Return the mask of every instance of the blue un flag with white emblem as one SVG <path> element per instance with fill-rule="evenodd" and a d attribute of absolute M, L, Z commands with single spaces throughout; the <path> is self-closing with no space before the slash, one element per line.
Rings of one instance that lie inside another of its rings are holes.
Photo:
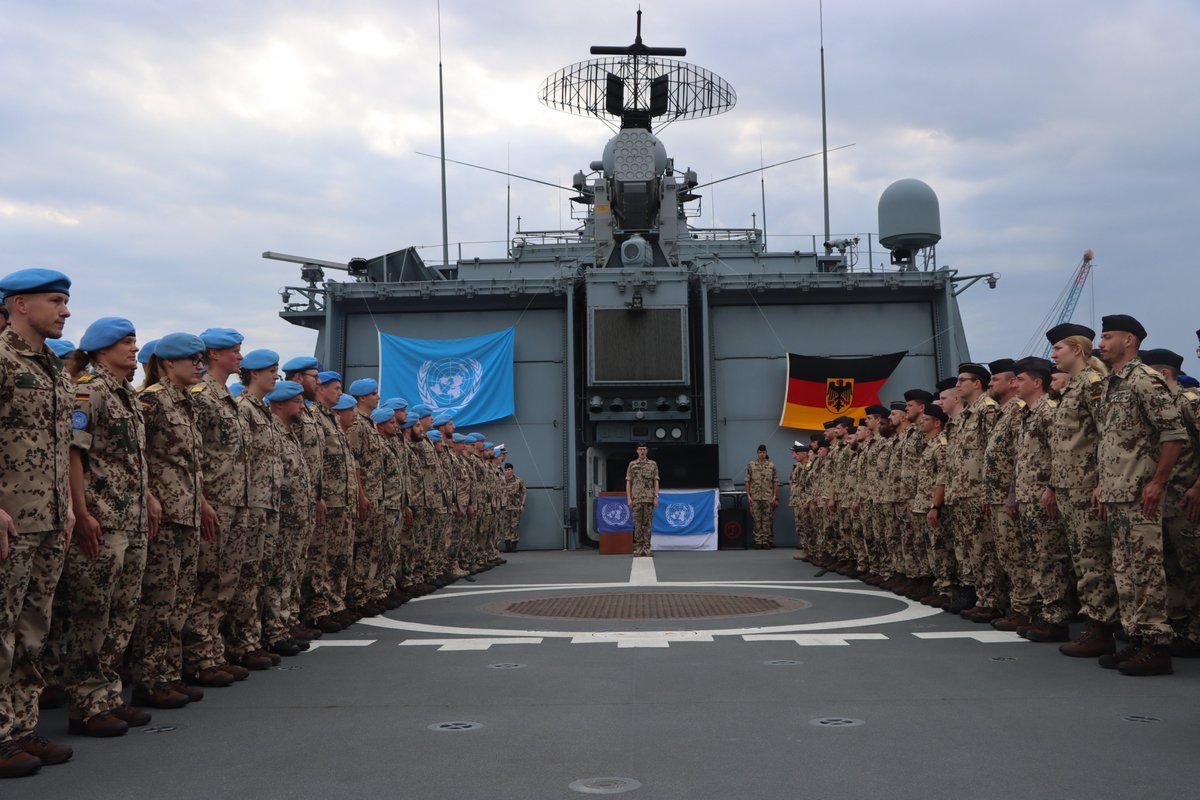
<path fill-rule="evenodd" d="M 443 413 L 454 413 L 456 426 L 474 425 L 508 417 L 514 413 L 514 396 L 513 381 L 515 328 L 508 328 L 499 332 L 466 338 L 434 340 L 407 338 L 380 333 L 380 393 L 383 398 L 402 396 L 412 405 L 422 403 L 432 407 L 436 416 Z"/>

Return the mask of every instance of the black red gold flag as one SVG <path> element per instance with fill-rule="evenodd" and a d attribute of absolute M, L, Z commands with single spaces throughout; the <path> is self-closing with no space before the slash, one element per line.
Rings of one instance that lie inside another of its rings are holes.
<path fill-rule="evenodd" d="M 780 423 L 781 427 L 820 430 L 826 421 L 841 415 L 859 418 L 865 415 L 865 408 L 880 403 L 878 393 L 905 355 L 901 352 L 861 358 L 815 357 L 788 353 L 788 376 L 785 401 Z"/>

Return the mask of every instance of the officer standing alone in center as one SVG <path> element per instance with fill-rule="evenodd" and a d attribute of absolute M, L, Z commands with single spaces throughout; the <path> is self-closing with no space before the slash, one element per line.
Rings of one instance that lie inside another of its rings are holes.
<path fill-rule="evenodd" d="M 653 518 L 653 510 L 658 504 L 660 483 L 658 466 L 656 462 L 648 458 L 648 446 L 644 442 L 637 445 L 637 458 L 628 465 L 626 476 L 626 493 L 627 503 L 631 509 L 634 523 L 634 557 L 652 556 L 651 543 L 651 530 Z"/>
<path fill-rule="evenodd" d="M 757 449 L 756 459 L 748 463 L 745 478 L 745 489 L 753 520 L 753 533 L 756 546 L 760 549 L 771 549 L 773 545 L 774 512 L 778 505 L 778 482 L 776 466 L 769 460 L 766 445 L 760 444 Z"/>

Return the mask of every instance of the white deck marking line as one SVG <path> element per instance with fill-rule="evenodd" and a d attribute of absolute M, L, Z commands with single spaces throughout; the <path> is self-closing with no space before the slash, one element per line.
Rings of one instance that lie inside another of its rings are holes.
<path fill-rule="evenodd" d="M 713 636 L 701 631 L 638 631 L 636 632 L 598 632 L 591 634 L 577 636 L 571 639 L 571 644 L 603 643 L 607 644 L 616 643 L 619 649 L 632 648 L 668 648 L 671 643 L 690 642 L 713 642 Z"/>
<path fill-rule="evenodd" d="M 783 634 L 745 635 L 741 638 L 745 641 L 792 641 L 799 646 L 848 646 L 850 641 L 865 640 L 888 640 L 887 636 L 882 634 L 868 633 L 832 633 L 828 634 Z"/>
<path fill-rule="evenodd" d="M 316 641 L 310 641 L 310 652 L 319 648 L 334 647 L 362 647 L 371 645 L 378 640 L 370 639 L 348 639 L 344 640 Z"/>
<path fill-rule="evenodd" d="M 975 631 L 927 632 L 915 632 L 913 635 L 921 639 L 933 640 L 940 639 L 972 639 L 982 643 L 1026 643 L 1028 640 L 1022 638 L 1014 632 L 991 630 Z"/>
<path fill-rule="evenodd" d="M 438 646 L 438 651 L 487 651 L 494 645 L 523 644 L 542 644 L 543 638 L 528 638 L 478 638 L 456 639 L 410 639 L 400 642 L 398 646 Z"/>
<path fill-rule="evenodd" d="M 638 558 L 634 557 L 632 561 L 629 584 L 634 585 L 654 585 L 658 583 L 654 562 L 653 558 L 642 557 Z"/>

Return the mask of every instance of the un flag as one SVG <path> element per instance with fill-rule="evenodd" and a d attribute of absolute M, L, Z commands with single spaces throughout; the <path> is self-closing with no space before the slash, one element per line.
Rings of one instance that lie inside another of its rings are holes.
<path fill-rule="evenodd" d="M 436 415 L 445 412 L 454 413 L 456 425 L 470 425 L 488 422 L 510 416 L 514 413 L 513 373 L 515 328 L 509 328 L 496 333 L 459 339 L 431 340 L 398 337 L 380 332 L 380 372 L 381 398 L 403 396 L 412 404 L 423 403 L 432 407 Z"/>

